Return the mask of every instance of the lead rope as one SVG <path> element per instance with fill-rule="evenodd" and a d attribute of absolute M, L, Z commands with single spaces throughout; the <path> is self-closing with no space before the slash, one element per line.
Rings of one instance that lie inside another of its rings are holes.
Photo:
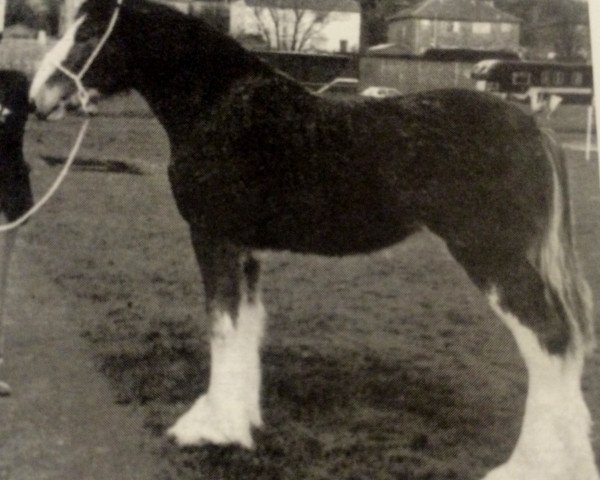
<path fill-rule="evenodd" d="M 116 5 L 106 30 L 84 65 L 77 75 L 59 63 L 54 66 L 73 81 L 77 89 L 77 93 L 83 111 L 89 113 L 88 106 L 90 98 L 89 92 L 83 84 L 82 78 L 93 63 L 113 31 L 124 0 L 117 0 Z M 76 140 L 67 159 L 63 168 L 46 194 L 30 209 L 17 220 L 0 226 L 0 233 L 8 232 L 17 228 L 38 211 L 57 191 L 68 172 L 76 157 L 89 125 L 89 118 L 83 122 Z M 3 312 L 0 311 L 0 366 L 3 362 L 3 357 L 5 340 Z M 0 380 L 0 396 L 10 395 L 10 386 L 4 382 Z M 10 244 L 13 239 L 7 238 L 7 248 L 11 248 Z M 6 292 L 1 290 L 0 295 L 4 298 Z M 0 307 L 4 308 L 4 301 Z M 5 269 L 7 274 L 8 264 Z M 4 290 L 5 286 L 0 286 Z M 11 254 L 7 251 L 6 255 Z"/>
<path fill-rule="evenodd" d="M 106 30 L 98 43 L 77 75 L 59 63 L 54 66 L 72 80 L 77 89 L 77 94 L 80 101 L 82 110 L 88 113 L 88 106 L 90 98 L 90 94 L 83 84 L 82 79 L 85 74 L 91 66 L 109 38 L 113 31 L 119 15 L 120 9 L 124 0 L 118 0 Z M 45 195 L 28 211 L 18 219 L 14 221 L 0 226 L 0 233 L 14 229 L 21 225 L 41 208 L 55 193 L 64 179 L 76 156 L 83 140 L 89 124 L 89 119 L 86 119 L 80 129 L 77 139 L 65 164 L 54 183 Z"/>
<path fill-rule="evenodd" d="M 5 233 L 3 258 L 0 259 L 0 289 L 0 367 L 4 362 L 4 357 L 6 337 L 4 320 L 6 308 L 6 297 L 7 281 L 11 252 L 15 243 L 16 235 L 15 229 L 21 225 L 29 218 L 42 208 L 57 191 L 67 174 L 75 159 L 80 148 L 90 121 L 88 117 L 83 123 L 80 128 L 77 138 L 62 169 L 51 186 L 42 198 L 32 207 L 18 219 L 6 224 L 0 225 L 0 233 Z M 11 390 L 10 385 L 0 379 L 0 397 L 11 395 Z"/>
<path fill-rule="evenodd" d="M 90 119 L 86 119 L 81 126 L 76 140 L 62 169 L 49 189 L 40 200 L 18 219 L 6 224 L 0 225 L 0 233 L 12 230 L 20 226 L 33 215 L 38 212 L 57 191 L 67 174 L 75 159 L 80 148 L 89 124 Z"/>

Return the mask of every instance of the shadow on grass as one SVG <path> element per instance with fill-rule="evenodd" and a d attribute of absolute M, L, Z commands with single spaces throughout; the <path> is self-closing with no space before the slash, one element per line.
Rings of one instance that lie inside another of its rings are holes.
<path fill-rule="evenodd" d="M 235 447 L 178 448 L 163 436 L 165 431 L 207 387 L 209 360 L 207 344 L 200 340 L 192 320 L 147 322 L 131 310 L 113 313 L 111 322 L 89 336 L 99 349 L 102 361 L 101 368 L 112 380 L 117 389 L 119 402 L 141 405 L 146 409 L 146 426 L 155 438 L 163 466 L 158 479 L 197 479 L 224 480 L 361 478 L 396 479 L 445 479 L 464 478 L 451 462 L 435 459 L 448 447 L 447 456 L 455 444 L 475 437 L 482 421 L 481 412 L 476 412 L 462 401 L 451 381 L 432 371 L 425 375 L 400 361 L 385 361 L 372 354 L 334 351 L 324 354 L 305 347 L 282 347 L 268 344 L 263 351 L 264 379 L 263 393 L 266 428 L 255 432 L 256 450 L 251 452 Z"/>
<path fill-rule="evenodd" d="M 141 168 L 130 164 L 124 161 L 111 159 L 101 159 L 90 158 L 86 159 L 76 159 L 73 164 L 74 169 L 82 171 L 86 171 L 112 173 L 119 173 L 135 175 L 143 175 L 144 173 Z M 67 159 L 63 157 L 45 155 L 41 157 L 44 162 L 50 166 L 63 165 Z"/>

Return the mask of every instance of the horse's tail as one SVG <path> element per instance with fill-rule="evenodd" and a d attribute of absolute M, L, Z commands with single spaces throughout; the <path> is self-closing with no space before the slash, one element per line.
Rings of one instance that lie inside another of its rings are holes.
<path fill-rule="evenodd" d="M 571 347 L 591 352 L 595 345 L 593 319 L 593 304 L 591 290 L 583 277 L 576 257 L 565 153 L 551 130 L 545 129 L 541 133 L 545 152 L 552 168 L 552 205 L 546 235 L 541 247 L 539 259 L 539 269 L 545 283 L 550 290 L 546 292 L 547 299 L 557 310 L 565 315 L 570 325 L 572 334 Z"/>

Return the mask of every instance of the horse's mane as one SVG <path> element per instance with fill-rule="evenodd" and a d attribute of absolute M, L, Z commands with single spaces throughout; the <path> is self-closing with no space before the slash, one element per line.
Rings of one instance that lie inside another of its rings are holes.
<path fill-rule="evenodd" d="M 186 14 L 174 8 L 153 0 L 124 0 L 122 7 L 124 11 L 134 15 L 142 15 L 155 27 L 167 33 L 163 36 L 175 44 L 184 45 L 188 44 L 197 50 L 201 50 L 206 53 L 210 52 L 214 55 L 219 55 L 219 64 L 238 64 L 238 69 L 248 65 L 253 70 L 268 75 L 275 74 L 287 77 L 291 81 L 297 82 L 286 74 L 275 69 L 255 53 L 246 49 L 235 39 L 214 27 L 200 16 Z M 116 6 L 116 1 L 96 0 L 86 0 L 81 7 L 81 13 L 92 12 L 104 18 L 108 19 Z"/>
<path fill-rule="evenodd" d="M 197 15 L 187 15 L 173 7 L 164 4 L 154 0 L 124 0 L 121 8 L 125 11 L 132 13 L 137 13 L 156 18 L 161 23 L 157 23 L 157 28 L 162 23 L 169 23 L 174 22 L 180 25 L 189 26 L 194 26 L 199 29 L 206 30 L 211 33 L 226 36 L 213 27 L 207 22 Z M 116 0 L 85 0 L 81 5 L 79 9 L 80 14 L 91 14 L 108 19 L 117 6 Z"/>

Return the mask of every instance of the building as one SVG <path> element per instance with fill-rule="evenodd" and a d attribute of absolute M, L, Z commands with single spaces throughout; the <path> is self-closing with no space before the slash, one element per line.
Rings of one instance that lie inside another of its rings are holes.
<path fill-rule="evenodd" d="M 361 89 L 371 86 L 379 86 L 392 87 L 405 94 L 441 88 L 461 88 L 474 89 L 476 82 L 470 77 L 474 65 L 483 60 L 491 59 L 512 60 L 519 60 L 517 53 L 501 50 L 445 49 L 430 49 L 421 55 L 416 55 L 393 44 L 386 44 L 371 48 L 360 58 L 359 73 Z"/>
<path fill-rule="evenodd" d="M 388 43 L 372 47 L 361 57 L 359 69 L 362 89 L 372 85 L 396 88 L 403 93 L 411 93 L 438 88 L 456 87 L 463 88 L 475 88 L 475 83 L 471 76 L 471 70 L 477 62 L 487 59 L 505 59 L 518 60 L 521 49 L 519 42 L 521 20 L 494 7 L 491 1 L 477 0 L 424 0 L 412 7 L 403 9 L 388 19 Z"/>
<path fill-rule="evenodd" d="M 358 52 L 360 46 L 361 12 L 359 3 L 355 0 L 233 0 L 230 4 L 230 33 L 235 39 L 260 35 L 270 49 L 285 51 L 293 51 L 341 53 Z"/>
<path fill-rule="evenodd" d="M 402 10 L 388 19 L 388 42 L 396 44 L 412 54 L 419 55 L 432 48 L 441 49 L 459 48 L 464 49 L 519 51 L 520 24 L 521 20 L 494 7 L 492 2 L 483 0 L 424 0 L 416 5 Z"/>

